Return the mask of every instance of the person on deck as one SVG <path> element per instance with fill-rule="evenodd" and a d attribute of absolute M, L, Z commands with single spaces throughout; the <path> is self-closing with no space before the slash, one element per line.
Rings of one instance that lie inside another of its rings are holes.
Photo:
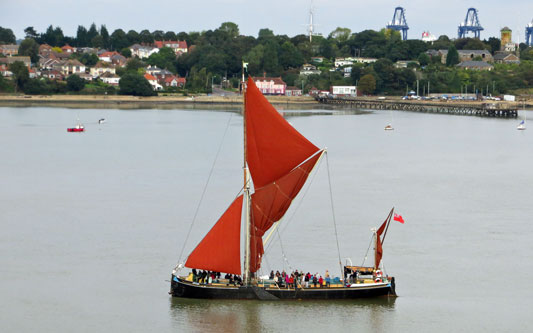
<path fill-rule="evenodd" d="M 295 281 L 294 276 L 292 273 L 289 279 L 288 288 L 295 288 Z"/>
<path fill-rule="evenodd" d="M 324 280 L 323 280 L 322 276 L 320 276 L 318 282 L 321 288 L 322 288 Z"/>
<path fill-rule="evenodd" d="M 305 275 L 304 279 L 305 283 L 305 287 L 308 288 L 309 286 L 310 273 L 309 272 Z"/>
<path fill-rule="evenodd" d="M 269 276 L 270 281 L 271 280 L 275 279 L 274 278 L 274 273 L 272 269 Z"/>
<path fill-rule="evenodd" d="M 313 277 L 313 287 L 316 288 L 317 286 L 318 278 L 317 280 L 317 275 L 316 273 Z"/>

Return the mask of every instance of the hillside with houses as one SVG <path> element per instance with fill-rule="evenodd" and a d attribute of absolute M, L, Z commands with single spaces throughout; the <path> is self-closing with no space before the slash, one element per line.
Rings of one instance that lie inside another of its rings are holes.
<path fill-rule="evenodd" d="M 501 43 L 500 39 L 492 37 L 487 40 L 469 38 L 452 40 L 444 35 L 433 41 L 402 40 L 398 32 L 385 29 L 380 31 L 366 30 L 355 34 L 346 28 L 338 28 L 327 37 L 298 35 L 291 38 L 285 35 L 275 35 L 271 29 L 261 29 L 257 37 L 241 35 L 235 23 L 225 22 L 218 29 L 201 32 L 125 31 L 118 29 L 110 34 L 103 24 L 99 29 L 94 23 L 89 29 L 79 26 L 75 37 L 65 36 L 60 27 L 49 26 L 45 32 L 39 33 L 31 27 L 26 28 L 24 39 L 17 41 L 10 29 L 0 27 L 0 93 L 48 94 L 118 94 L 148 96 L 159 94 L 192 94 L 239 90 L 244 62 L 247 74 L 252 76 L 264 94 L 294 96 L 319 93 L 341 95 L 404 95 L 418 86 L 417 96 L 432 93 L 456 93 L 467 91 L 483 95 L 501 94 L 511 92 L 530 94 L 533 87 L 533 49 L 524 44 Z"/>

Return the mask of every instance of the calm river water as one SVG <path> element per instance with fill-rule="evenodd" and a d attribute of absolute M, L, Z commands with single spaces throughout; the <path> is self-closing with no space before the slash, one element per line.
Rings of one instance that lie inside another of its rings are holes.
<path fill-rule="evenodd" d="M 405 225 L 393 221 L 384 244 L 384 262 L 387 273 L 396 276 L 398 298 L 339 302 L 275 302 L 179 300 L 168 297 L 170 272 L 176 264 L 219 146 L 221 151 L 184 252 L 189 253 L 227 207 L 242 186 L 242 118 L 238 113 L 212 110 L 139 110 L 0 107 L 0 228 L 0 326 L 4 332 L 149 332 L 187 331 L 208 332 L 261 331 L 277 332 L 354 331 L 373 332 L 528 331 L 532 329 L 533 286 L 528 280 L 533 271 L 533 129 L 516 131 L 517 120 L 396 112 L 393 118 L 394 132 L 382 130 L 392 117 L 389 112 L 314 114 L 299 117 L 287 112 L 287 120 L 317 145 L 330 151 L 291 209 L 268 249 L 263 269 L 295 269 L 323 273 L 326 269 L 335 274 L 339 272 L 327 173 L 329 163 L 341 256 L 361 265 L 371 237 L 370 228 L 379 226 L 392 206 L 404 217 Z M 67 133 L 65 128 L 75 125 L 77 117 L 86 125 L 86 133 Z M 99 118 L 107 118 L 106 124 L 96 124 Z"/>

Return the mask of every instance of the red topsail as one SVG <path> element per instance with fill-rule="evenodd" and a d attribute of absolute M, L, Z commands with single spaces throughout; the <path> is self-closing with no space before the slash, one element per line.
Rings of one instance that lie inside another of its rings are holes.
<path fill-rule="evenodd" d="M 318 148 L 292 127 L 276 110 L 261 93 L 251 78 L 247 81 L 246 98 L 246 116 L 247 162 L 254 184 L 255 188 L 261 188 L 277 180 L 286 175 L 292 170 L 317 152 Z"/>

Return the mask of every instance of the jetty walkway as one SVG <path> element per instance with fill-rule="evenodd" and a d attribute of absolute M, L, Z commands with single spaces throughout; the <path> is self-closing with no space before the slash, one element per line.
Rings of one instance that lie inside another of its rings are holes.
<path fill-rule="evenodd" d="M 400 100 L 371 100 L 356 98 L 338 98 L 316 97 L 318 102 L 324 104 L 340 106 L 358 109 L 411 111 L 416 112 L 441 113 L 487 117 L 517 118 L 518 114 L 518 108 L 503 103 L 484 103 L 448 101 L 422 101 Z"/>

